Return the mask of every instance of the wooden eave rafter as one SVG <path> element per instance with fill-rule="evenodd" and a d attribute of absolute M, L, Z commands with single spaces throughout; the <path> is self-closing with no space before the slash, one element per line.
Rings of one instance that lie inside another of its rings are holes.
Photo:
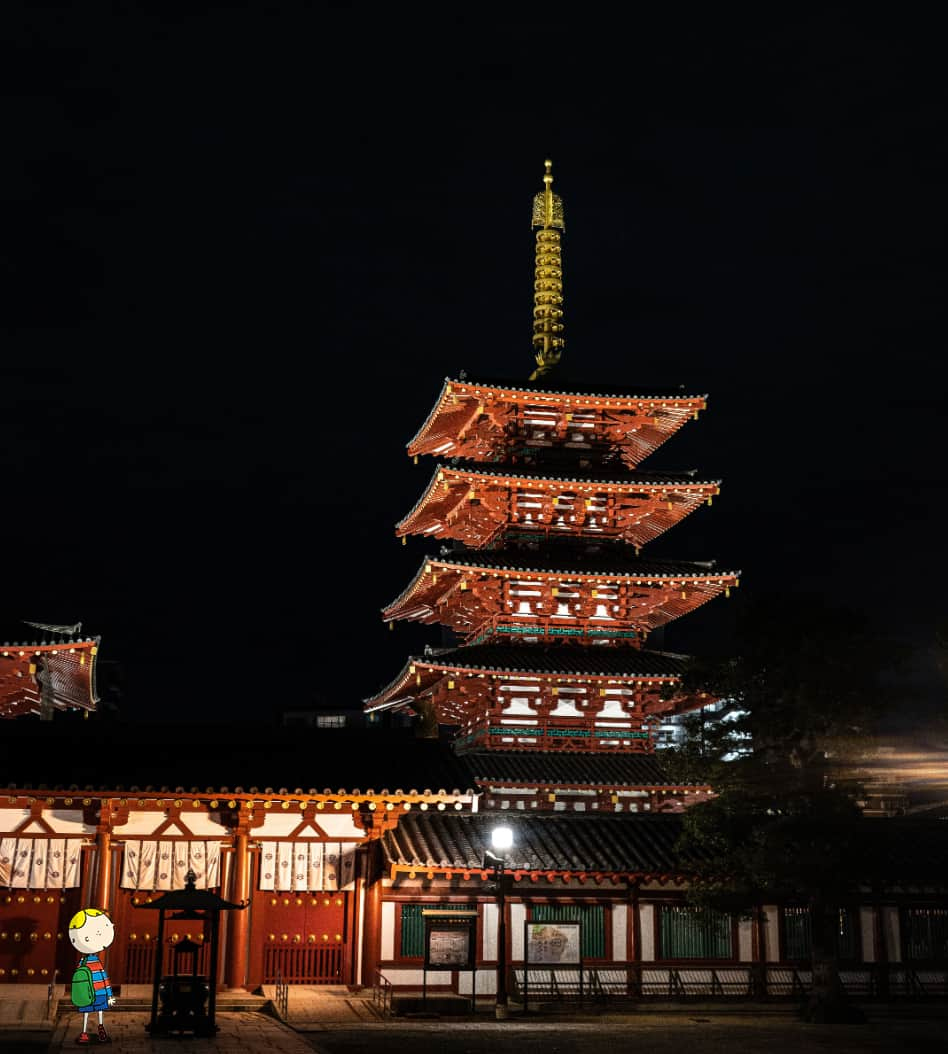
<path fill-rule="evenodd" d="M 544 474 L 466 466 L 437 465 L 425 491 L 407 515 L 396 524 L 396 536 L 415 534 L 461 539 L 476 549 L 488 545 L 504 531 L 548 531 L 552 537 L 585 536 L 625 541 L 638 548 L 663 533 L 720 491 L 720 480 L 669 479 L 658 476 L 596 479 L 588 477 Z M 530 499 L 538 511 L 526 518 L 515 511 L 519 498 Z"/>
<path fill-rule="evenodd" d="M 408 455 L 483 456 L 504 450 L 509 440 L 502 425 L 527 409 L 537 412 L 546 410 L 558 415 L 561 427 L 575 415 L 601 412 L 613 443 L 623 448 L 623 459 L 630 467 L 639 463 L 706 406 L 706 395 L 679 396 L 598 394 L 548 390 L 526 386 L 515 387 L 447 379 L 436 402 L 420 429 L 407 445 Z M 477 442 L 465 443 L 465 435 L 482 413 L 492 419 L 494 434 Z"/>
<path fill-rule="evenodd" d="M 268 809 L 286 804 L 301 811 L 308 809 L 341 811 L 345 809 L 352 812 L 407 805 L 469 807 L 476 812 L 479 789 L 401 789 L 332 789 L 326 788 L 321 792 L 297 788 L 291 792 L 285 788 L 278 790 L 253 788 L 248 792 L 209 787 L 203 792 L 193 790 L 186 792 L 179 788 L 95 787 L 75 788 L 18 787 L 11 785 L 0 790 L 0 806 L 23 808 L 40 802 L 55 808 L 78 808 L 106 804 L 113 808 L 193 809 L 234 810 Z"/>
<path fill-rule="evenodd" d="M 497 779 L 486 777 L 474 777 L 482 791 L 500 787 L 505 789 L 531 791 L 537 788 L 543 793 L 556 793 L 562 791 L 593 791 L 606 794 L 619 792 L 640 791 L 652 794 L 657 793 L 688 794 L 711 790 L 710 785 L 677 785 L 665 783 L 659 784 L 579 783 L 552 782 L 541 780 L 519 780 Z"/>
<path fill-rule="evenodd" d="M 528 881 L 535 884 L 544 878 L 549 884 L 559 880 L 566 883 L 576 880 L 583 884 L 592 880 L 597 886 L 606 881 L 616 884 L 632 882 L 656 882 L 663 886 L 670 883 L 683 884 L 691 877 L 688 873 L 676 871 L 648 871 L 640 870 L 620 871 L 580 868 L 538 869 L 510 867 L 504 869 L 504 875 L 513 878 L 514 882 Z M 443 875 L 444 879 L 460 878 L 467 880 L 474 878 L 487 882 L 494 878 L 494 869 L 440 864 L 421 864 L 391 863 L 389 870 L 390 879 L 394 882 L 400 875 L 412 879 L 422 877 L 430 880 Z"/>

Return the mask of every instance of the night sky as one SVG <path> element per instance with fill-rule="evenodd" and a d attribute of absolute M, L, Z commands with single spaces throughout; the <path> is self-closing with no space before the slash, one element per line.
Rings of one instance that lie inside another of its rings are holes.
<path fill-rule="evenodd" d="M 569 20 L 519 16 L 517 5 L 444 5 L 429 19 L 409 5 L 219 5 L 172 20 L 158 4 L 105 15 L 106 5 L 37 5 L 5 19 L 4 220 L 0 249 L 9 333 L 0 355 L 0 477 L 3 481 L 3 620 L 80 621 L 124 677 L 123 715 L 129 719 L 246 719 L 289 706 L 354 704 L 396 675 L 409 651 L 439 639 L 437 629 L 385 628 L 377 612 L 404 588 L 432 543 L 395 541 L 393 529 L 428 483 L 431 459 L 415 467 L 403 452 L 450 373 L 525 378 L 530 374 L 533 246 L 529 212 L 548 156 L 565 206 L 566 377 L 627 387 L 674 386 L 709 395 L 709 410 L 649 459 L 643 468 L 690 468 L 723 481 L 722 496 L 644 550 L 650 556 L 709 559 L 744 570 L 739 596 L 710 605 L 668 629 L 665 647 L 693 651 L 727 648 L 734 611 L 754 593 L 806 592 L 868 612 L 879 627 L 918 648 L 904 693 L 938 704 L 944 693 L 931 664 L 933 627 L 944 611 L 945 87 L 941 33 L 894 7 L 872 22 L 864 9 L 734 17 L 716 7 L 669 6 L 619 27 L 598 4 Z"/>

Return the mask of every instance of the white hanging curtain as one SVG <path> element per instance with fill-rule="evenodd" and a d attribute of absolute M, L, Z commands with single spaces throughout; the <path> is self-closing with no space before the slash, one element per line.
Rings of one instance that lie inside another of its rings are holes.
<path fill-rule="evenodd" d="M 307 843 L 299 842 L 293 844 L 293 890 L 298 891 L 306 891 L 310 888 L 308 884 L 309 874 L 309 867 L 308 863 L 309 855 Z"/>
<path fill-rule="evenodd" d="M 81 839 L 43 838 L 21 838 L 5 837 L 0 840 L 0 887 L 40 889 L 52 889 L 71 888 L 79 885 L 79 859 Z"/>
<path fill-rule="evenodd" d="M 188 866 L 195 876 L 195 882 L 196 888 L 202 889 L 206 888 L 206 863 L 204 842 L 200 841 L 192 841 L 188 843 Z"/>
<path fill-rule="evenodd" d="M 354 889 L 356 850 L 356 845 L 352 843 L 341 843 L 340 848 L 340 864 L 338 889 L 343 890 L 349 890 Z"/>
<path fill-rule="evenodd" d="M 267 841 L 261 843 L 259 887 L 262 891 L 322 892 L 350 889 L 354 886 L 356 844 L 332 842 L 279 842 Z"/>
<path fill-rule="evenodd" d="M 160 891 L 170 891 L 173 887 L 173 842 L 165 840 L 158 842 L 156 865 L 156 880 L 154 888 Z"/>
<path fill-rule="evenodd" d="M 179 889 L 184 888 L 187 870 L 192 869 L 195 874 L 195 886 L 200 889 L 215 888 L 219 883 L 219 865 L 220 843 L 199 840 L 163 841 L 143 841 L 127 839 L 124 848 L 121 884 L 123 888 L 145 891 Z"/>
<path fill-rule="evenodd" d="M 309 846 L 308 877 L 308 891 L 320 891 L 324 889 L 323 880 L 324 844 L 319 842 L 310 842 Z"/>
<path fill-rule="evenodd" d="M 276 861 L 276 843 L 271 841 L 261 842 L 261 850 L 259 876 L 259 888 L 264 891 L 273 891 L 275 887 Z"/>
<path fill-rule="evenodd" d="M 336 891 L 339 887 L 339 867 L 340 843 L 328 843 L 326 846 L 324 872 L 324 884 L 323 889 L 327 891 Z"/>
<path fill-rule="evenodd" d="M 277 844 L 277 881 L 276 888 L 281 891 L 289 891 L 293 889 L 292 877 L 293 859 L 293 843 L 282 842 Z"/>
<path fill-rule="evenodd" d="M 8 837 L 0 838 L 0 887 L 10 887 L 16 846 L 16 838 Z"/>
<path fill-rule="evenodd" d="M 172 888 L 177 889 L 183 889 L 186 883 L 186 879 L 189 863 L 189 842 L 185 841 L 178 841 L 173 843 L 173 852 L 174 866 L 173 873 Z"/>

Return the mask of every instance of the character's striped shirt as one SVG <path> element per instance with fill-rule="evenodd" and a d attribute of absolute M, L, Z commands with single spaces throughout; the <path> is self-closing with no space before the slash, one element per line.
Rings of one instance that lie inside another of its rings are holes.
<path fill-rule="evenodd" d="M 112 996 L 112 991 L 107 973 L 100 959 L 94 953 L 86 956 L 80 961 L 80 965 L 88 966 L 92 974 L 93 986 L 95 993 L 94 999 L 91 1005 L 94 1009 L 108 1009 L 108 1001 Z"/>

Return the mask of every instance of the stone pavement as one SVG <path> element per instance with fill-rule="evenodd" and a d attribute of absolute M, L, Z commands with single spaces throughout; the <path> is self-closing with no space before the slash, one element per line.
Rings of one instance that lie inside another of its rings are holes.
<path fill-rule="evenodd" d="M 164 1036 L 153 1038 L 144 1030 L 150 1014 L 137 1011 L 113 1012 L 106 1015 L 105 1024 L 113 1042 L 107 1048 L 94 1043 L 86 1047 L 78 1047 L 75 1042 L 81 1026 L 79 1015 L 66 1013 L 61 1015 L 49 1049 L 49 1054 L 74 1054 L 81 1049 L 109 1051 L 115 1054 L 183 1054 L 259 1054 L 313 1054 L 313 1047 L 290 1028 L 266 1014 L 246 1011 L 218 1014 L 216 1018 L 220 1030 L 214 1038 Z"/>
<path fill-rule="evenodd" d="M 364 990 L 359 994 L 352 994 L 343 986 L 296 985 L 288 987 L 287 1020 L 294 1028 L 305 1029 L 326 1024 L 354 1025 L 360 1022 L 378 1022 L 382 1016 L 373 1006 L 369 990 Z M 271 985 L 264 985 L 262 989 L 264 995 L 276 1006 L 276 987 Z"/>

